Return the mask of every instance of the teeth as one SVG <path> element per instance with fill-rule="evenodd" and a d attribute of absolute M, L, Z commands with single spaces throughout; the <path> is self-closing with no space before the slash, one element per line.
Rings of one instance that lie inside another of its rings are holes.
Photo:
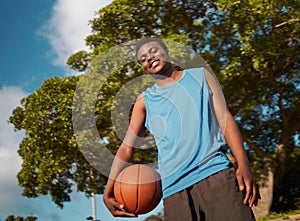
<path fill-rule="evenodd" d="M 155 62 L 160 61 L 159 57 L 158 59 L 154 60 L 151 64 L 150 67 L 152 67 L 154 63 L 157 63 Z"/>

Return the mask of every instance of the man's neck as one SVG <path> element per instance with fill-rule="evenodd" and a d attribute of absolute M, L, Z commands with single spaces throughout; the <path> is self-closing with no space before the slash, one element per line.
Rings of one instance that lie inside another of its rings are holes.
<path fill-rule="evenodd" d="M 159 74 L 154 75 L 153 77 L 155 78 L 156 82 L 156 83 L 159 87 L 166 86 L 170 84 L 174 83 L 180 79 L 183 73 L 183 71 L 178 71 L 174 69 L 172 69 L 172 70 L 168 72 L 164 72 L 164 74 L 163 75 Z"/>

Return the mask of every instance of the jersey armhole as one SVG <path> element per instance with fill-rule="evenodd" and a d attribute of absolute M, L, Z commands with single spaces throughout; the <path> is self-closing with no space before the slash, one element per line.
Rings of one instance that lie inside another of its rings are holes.
<path fill-rule="evenodd" d="M 192 72 L 191 74 L 195 80 L 197 80 L 200 85 L 201 85 L 203 90 L 209 98 L 210 97 L 212 96 L 212 91 L 207 81 L 205 73 L 205 68 L 203 67 L 199 67 L 201 68 L 192 69 L 191 72 Z"/>
<path fill-rule="evenodd" d="M 145 121 L 144 125 L 149 131 L 149 125 L 148 121 L 149 117 L 149 106 L 147 98 L 146 92 L 144 92 L 139 96 L 142 100 L 143 99 L 145 106 Z"/>

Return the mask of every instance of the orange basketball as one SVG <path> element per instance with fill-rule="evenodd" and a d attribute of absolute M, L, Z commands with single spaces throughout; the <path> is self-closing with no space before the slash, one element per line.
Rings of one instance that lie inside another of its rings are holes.
<path fill-rule="evenodd" d="M 136 214 L 144 214 L 149 212 L 153 210 L 159 203 L 161 199 L 162 193 L 161 182 L 159 174 L 155 170 L 148 166 L 140 164 L 135 164 L 125 168 L 118 176 L 115 182 L 114 187 L 114 195 L 116 200 L 120 203 L 124 205 L 126 211 Z"/>

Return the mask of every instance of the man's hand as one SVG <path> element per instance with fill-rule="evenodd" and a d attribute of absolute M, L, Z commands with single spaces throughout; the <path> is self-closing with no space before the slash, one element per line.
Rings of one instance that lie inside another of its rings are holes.
<path fill-rule="evenodd" d="M 137 215 L 132 213 L 127 212 L 124 208 L 124 205 L 121 204 L 116 201 L 115 198 L 111 197 L 103 196 L 103 200 L 106 206 L 111 213 L 114 217 L 137 217 Z"/>
<path fill-rule="evenodd" d="M 245 193 L 244 202 L 244 204 L 248 204 L 251 209 L 253 206 L 253 205 L 257 206 L 259 198 L 260 200 L 261 198 L 258 187 L 257 186 L 254 182 L 249 168 L 247 167 L 244 168 L 240 167 L 239 166 L 236 172 L 236 175 L 239 187 L 239 189 Z"/>

